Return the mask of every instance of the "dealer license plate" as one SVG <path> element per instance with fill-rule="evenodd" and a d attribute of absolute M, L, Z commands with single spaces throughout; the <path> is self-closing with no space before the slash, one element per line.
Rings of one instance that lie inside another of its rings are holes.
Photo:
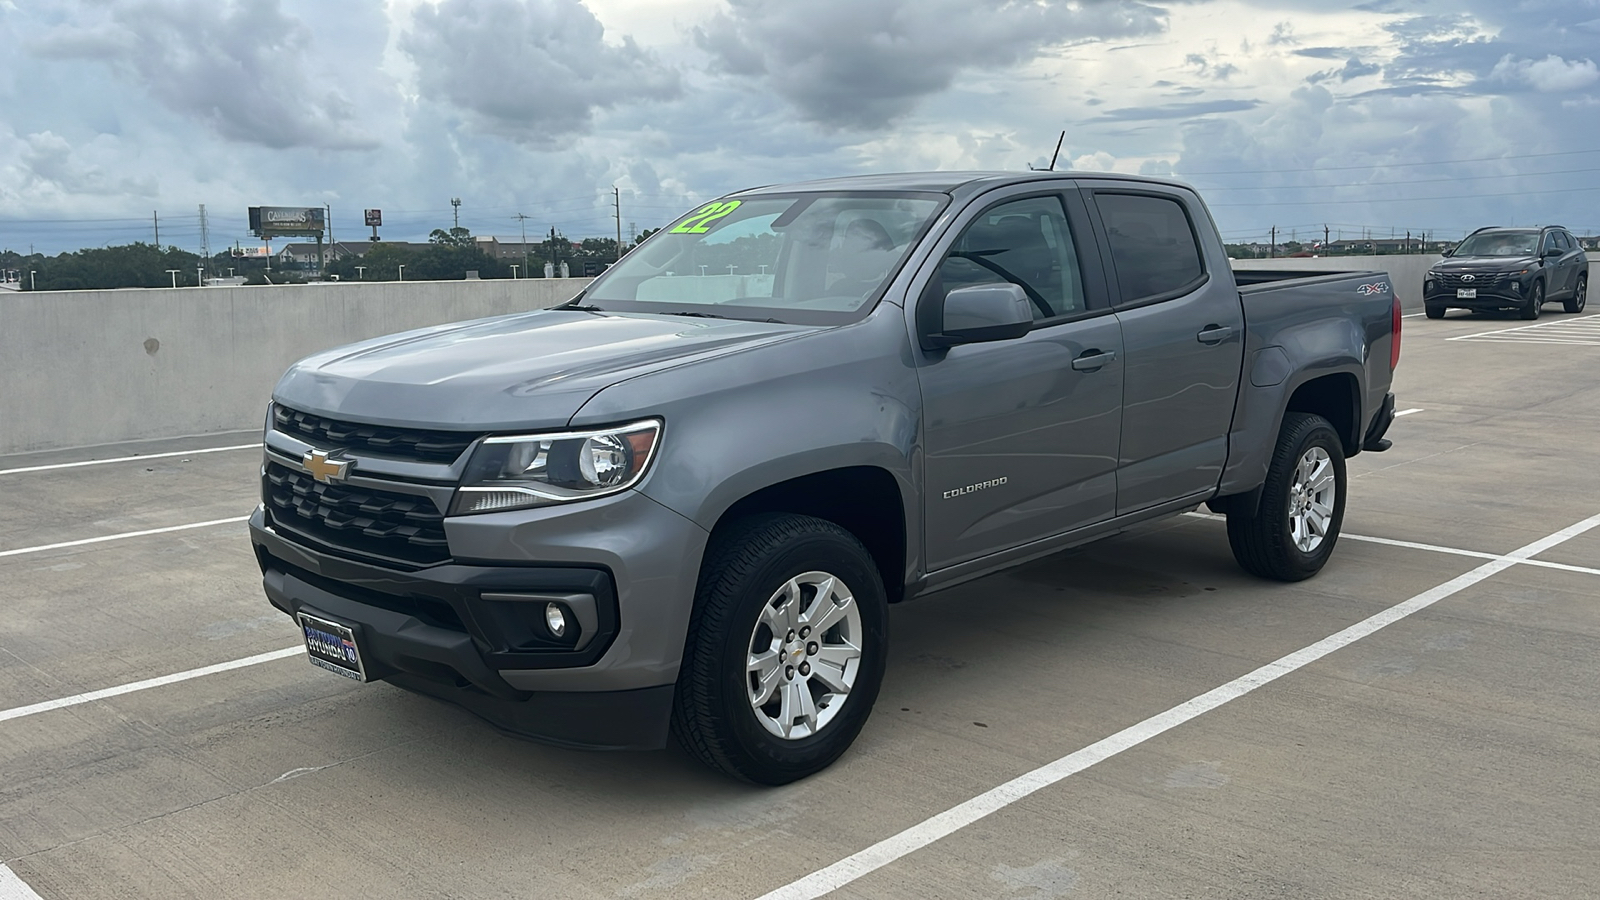
<path fill-rule="evenodd" d="M 1456 293 L 1457 299 L 1472 299 L 1476 298 L 1476 288 L 1459 288 Z"/>
<path fill-rule="evenodd" d="M 309 661 L 316 666 L 358 681 L 368 681 L 354 633 L 350 627 L 302 612 L 298 614 Z"/>

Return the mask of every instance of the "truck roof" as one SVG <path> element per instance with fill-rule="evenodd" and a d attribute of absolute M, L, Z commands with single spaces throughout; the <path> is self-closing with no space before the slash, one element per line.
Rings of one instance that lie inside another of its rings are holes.
<path fill-rule="evenodd" d="M 1060 170 L 1019 172 L 995 171 L 942 171 L 861 175 L 764 186 L 733 192 L 730 196 L 746 196 L 773 193 L 824 191 L 879 191 L 936 192 L 952 194 L 971 193 L 1017 183 L 1082 178 L 1110 179 L 1184 187 L 1190 186 L 1169 178 L 1156 178 L 1121 173 Z"/>

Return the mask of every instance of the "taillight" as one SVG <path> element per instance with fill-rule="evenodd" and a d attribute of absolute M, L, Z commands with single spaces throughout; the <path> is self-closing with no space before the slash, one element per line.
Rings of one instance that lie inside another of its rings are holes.
<path fill-rule="evenodd" d="M 1393 302 L 1392 311 L 1393 333 L 1391 348 L 1390 366 L 1392 371 L 1397 368 L 1401 350 L 1401 338 L 1402 320 L 1400 299 L 1396 297 Z"/>

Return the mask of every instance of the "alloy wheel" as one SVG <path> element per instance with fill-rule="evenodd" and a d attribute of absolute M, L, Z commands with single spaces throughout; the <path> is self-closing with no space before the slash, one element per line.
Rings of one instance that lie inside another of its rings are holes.
<path fill-rule="evenodd" d="M 1298 462 L 1289 491 L 1289 517 L 1290 535 L 1296 547 L 1303 553 L 1313 553 L 1322 543 L 1330 528 L 1337 498 L 1337 485 L 1333 463 L 1327 451 L 1318 445 L 1307 449 Z"/>
<path fill-rule="evenodd" d="M 789 579 L 771 596 L 758 617 L 750 641 L 746 666 L 747 697 L 759 723 L 772 735 L 787 740 L 798 740 L 816 735 L 836 717 L 850 697 L 861 663 L 864 633 L 860 611 L 849 588 L 839 578 L 822 571 L 810 571 Z"/>

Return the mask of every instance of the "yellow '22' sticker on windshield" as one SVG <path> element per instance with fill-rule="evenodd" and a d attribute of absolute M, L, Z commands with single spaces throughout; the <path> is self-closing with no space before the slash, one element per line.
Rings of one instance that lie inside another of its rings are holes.
<path fill-rule="evenodd" d="M 710 229 L 711 223 L 730 214 L 741 205 L 741 201 L 734 200 L 725 202 L 713 202 L 695 212 L 669 232 L 673 234 L 706 234 Z"/>

